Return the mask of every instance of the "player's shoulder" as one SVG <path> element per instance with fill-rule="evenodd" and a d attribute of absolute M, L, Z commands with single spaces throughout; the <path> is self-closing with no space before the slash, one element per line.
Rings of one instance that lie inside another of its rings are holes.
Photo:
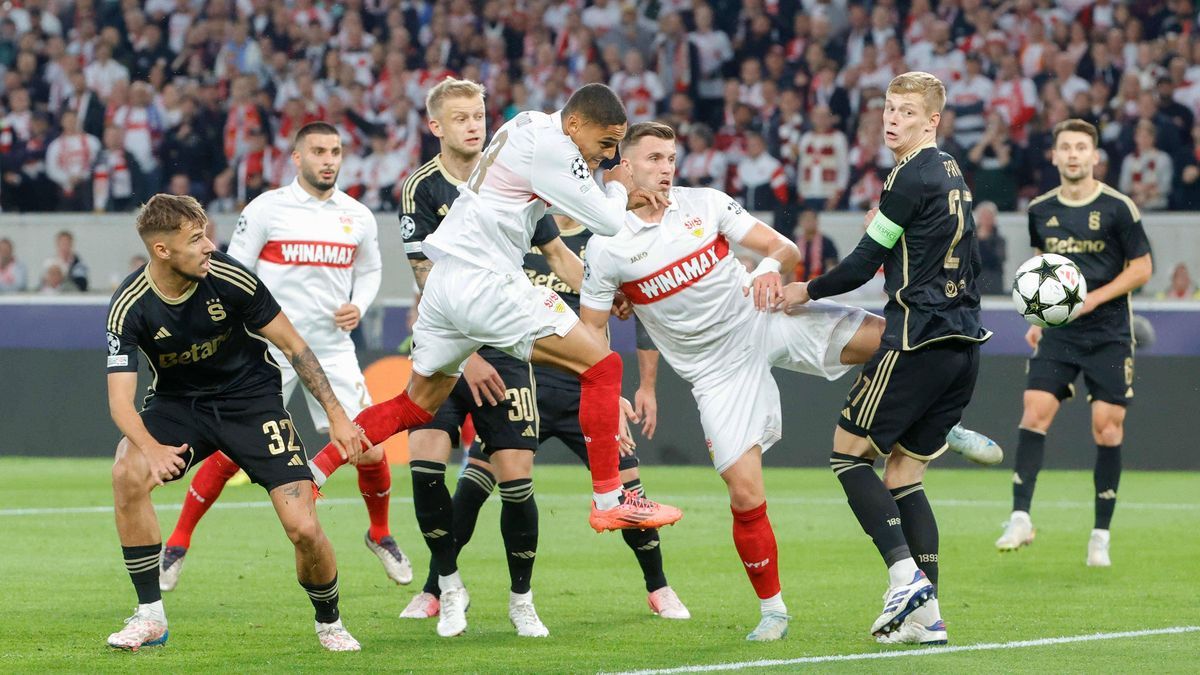
<path fill-rule="evenodd" d="M 149 276 L 145 271 L 144 265 L 127 276 L 118 287 L 111 298 L 106 325 L 110 342 L 115 338 L 111 336 L 119 335 L 123 332 L 130 317 L 138 315 L 140 308 L 148 294 L 152 295 Z"/>
<path fill-rule="evenodd" d="M 215 250 L 211 255 L 210 262 L 209 276 L 215 286 L 221 291 L 233 291 L 242 292 L 252 295 L 256 292 L 259 281 L 256 276 L 236 259 L 228 254 Z"/>
<path fill-rule="evenodd" d="M 334 197 L 336 205 L 351 212 L 355 216 L 370 218 L 373 224 L 374 218 L 374 214 L 366 205 L 351 195 L 339 189 L 334 192 Z"/>
<path fill-rule="evenodd" d="M 911 152 L 897 162 L 884 182 L 884 190 L 916 197 L 921 195 L 924 191 L 925 179 L 927 171 L 936 162 L 940 165 L 941 152 L 931 145 Z"/>
<path fill-rule="evenodd" d="M 1060 187 L 1056 187 L 1032 199 L 1027 206 L 1027 211 L 1032 214 L 1042 213 L 1053 210 L 1061 205 L 1059 199 Z"/>
<path fill-rule="evenodd" d="M 292 183 L 280 187 L 265 191 L 254 198 L 244 207 L 242 213 L 252 215 L 259 215 L 264 212 L 268 212 L 289 200 L 294 200 L 291 194 L 293 187 Z"/>
<path fill-rule="evenodd" d="M 439 175 L 440 162 L 437 156 L 435 155 L 407 177 L 404 182 L 402 188 L 405 192 L 418 190 L 424 184 L 428 187 L 430 177 Z"/>
<path fill-rule="evenodd" d="M 1116 189 L 1104 183 L 1100 183 L 1100 193 L 1097 200 L 1113 210 L 1120 216 L 1128 216 L 1131 222 L 1136 222 L 1141 220 L 1140 211 L 1134 201 L 1128 196 Z"/>

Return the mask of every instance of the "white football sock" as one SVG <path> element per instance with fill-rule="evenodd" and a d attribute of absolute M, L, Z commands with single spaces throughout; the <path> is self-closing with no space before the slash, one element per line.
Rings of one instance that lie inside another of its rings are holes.
<path fill-rule="evenodd" d="M 599 493 L 593 492 L 593 499 L 598 510 L 606 510 L 617 507 L 620 503 L 621 489 L 616 489 L 603 493 Z"/>
<path fill-rule="evenodd" d="M 764 615 L 770 612 L 774 612 L 783 614 L 787 614 L 787 610 L 782 597 L 781 592 L 765 599 L 760 599 L 761 611 Z"/>
<path fill-rule="evenodd" d="M 913 578 L 918 570 L 918 567 L 913 559 L 910 557 L 895 563 L 888 568 L 890 586 L 894 587 L 906 585 L 912 583 Z"/>

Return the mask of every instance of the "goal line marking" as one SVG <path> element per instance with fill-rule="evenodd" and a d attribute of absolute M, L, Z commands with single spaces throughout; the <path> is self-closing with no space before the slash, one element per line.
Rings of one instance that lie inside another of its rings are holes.
<path fill-rule="evenodd" d="M 997 643 L 983 643 L 971 645 L 943 647 L 932 647 L 920 649 L 806 657 L 790 659 L 775 659 L 704 665 L 697 665 L 663 669 L 648 669 L 622 672 L 618 675 L 657 675 L 706 672 L 850 661 L 938 656 L 954 653 L 1028 648 L 1064 644 L 1198 632 L 1200 626 L 1176 626 L 1167 628 L 1133 631 L 1102 633 Z"/>

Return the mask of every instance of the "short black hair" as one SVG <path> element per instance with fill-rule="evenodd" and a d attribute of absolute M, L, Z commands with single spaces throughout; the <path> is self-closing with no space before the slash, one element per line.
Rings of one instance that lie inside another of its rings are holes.
<path fill-rule="evenodd" d="M 614 91 L 604 84 L 593 83 L 582 86 L 572 94 L 562 112 L 564 117 L 573 114 L 577 114 L 585 120 L 605 127 L 626 124 L 627 118 L 623 103 Z"/>
<path fill-rule="evenodd" d="M 293 147 L 298 147 L 301 141 L 306 137 L 310 135 L 340 135 L 337 129 L 329 123 L 321 121 L 307 123 L 296 132 Z"/>

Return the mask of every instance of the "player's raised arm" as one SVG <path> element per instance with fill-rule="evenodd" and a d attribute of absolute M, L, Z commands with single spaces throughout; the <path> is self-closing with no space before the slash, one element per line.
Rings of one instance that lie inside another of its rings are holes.
<path fill-rule="evenodd" d="M 305 386 L 321 404 L 330 420 L 330 439 L 349 462 L 356 463 L 363 450 L 363 444 L 371 445 L 348 417 L 336 397 L 323 369 L 312 350 L 299 334 L 284 313 L 280 311 L 269 323 L 257 329 L 258 333 L 269 340 L 286 356 Z"/>

